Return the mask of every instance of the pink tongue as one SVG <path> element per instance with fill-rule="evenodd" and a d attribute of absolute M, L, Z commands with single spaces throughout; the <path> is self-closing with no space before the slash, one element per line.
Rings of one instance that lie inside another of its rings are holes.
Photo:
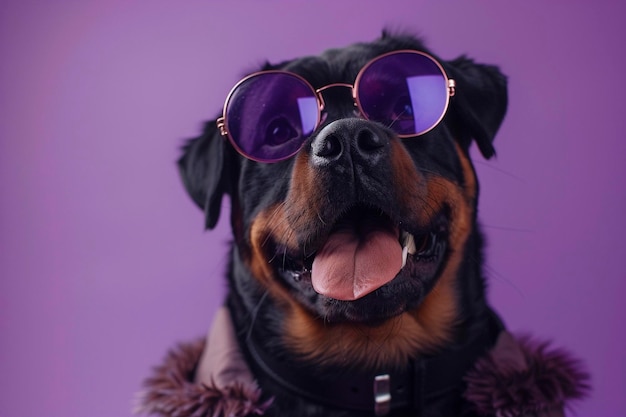
<path fill-rule="evenodd" d="M 355 300 L 372 292 L 393 279 L 402 268 L 402 249 L 398 241 L 397 231 L 387 227 L 371 226 L 359 234 L 352 228 L 345 228 L 333 233 L 323 247 L 317 254 L 313 262 L 311 276 L 313 288 L 320 294 L 339 300 Z"/>

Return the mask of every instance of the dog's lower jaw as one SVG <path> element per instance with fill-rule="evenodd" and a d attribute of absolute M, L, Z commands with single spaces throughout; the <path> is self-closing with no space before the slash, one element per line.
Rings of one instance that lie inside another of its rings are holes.
<path fill-rule="evenodd" d="M 274 350 L 270 352 L 280 357 L 290 357 L 320 366 L 335 366 L 368 369 L 404 366 L 411 359 L 422 353 L 432 352 L 449 342 L 453 336 L 452 331 L 456 323 L 456 295 L 452 283 L 455 277 L 445 273 L 440 276 L 435 286 L 424 298 L 418 307 L 377 323 L 363 323 L 344 321 L 337 323 L 329 323 L 322 317 L 313 314 L 297 300 L 292 298 L 284 287 L 277 286 L 267 289 L 251 276 L 247 268 L 238 268 L 244 263 L 235 261 L 230 276 L 229 307 L 239 334 L 243 336 L 242 343 L 250 336 L 263 341 Z M 235 249 L 232 256 L 239 257 L 239 251 Z M 446 266 L 455 261 L 453 255 Z M 247 287 L 242 291 L 242 285 Z"/>
<path fill-rule="evenodd" d="M 451 341 L 457 317 L 456 304 L 456 295 L 447 278 L 443 278 L 422 301 L 418 307 L 377 323 L 363 323 L 343 321 L 339 323 L 329 323 L 313 315 L 299 304 L 292 304 L 290 314 L 286 315 L 284 341 L 291 351 L 311 362 L 321 365 L 374 369 L 390 367 L 401 367 L 420 354 L 432 352 Z"/>

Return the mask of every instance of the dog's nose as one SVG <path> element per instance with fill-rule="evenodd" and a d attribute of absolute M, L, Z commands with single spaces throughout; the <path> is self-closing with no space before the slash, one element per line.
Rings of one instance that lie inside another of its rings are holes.
<path fill-rule="evenodd" d="M 315 165 L 323 166 L 344 161 L 351 157 L 354 162 L 372 166 L 378 162 L 389 147 L 389 139 L 384 133 L 369 121 L 363 119 L 350 118 L 335 121 L 324 127 L 313 141 L 311 145 L 312 149 L 312 160 Z"/>

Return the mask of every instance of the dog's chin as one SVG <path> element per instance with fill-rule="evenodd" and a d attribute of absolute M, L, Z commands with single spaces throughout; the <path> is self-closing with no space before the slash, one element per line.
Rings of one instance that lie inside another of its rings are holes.
<path fill-rule="evenodd" d="M 316 253 L 306 256 L 300 251 L 293 251 L 279 245 L 274 244 L 275 253 L 274 257 L 275 273 L 294 296 L 311 314 L 328 323 L 336 323 L 355 322 L 365 324 L 376 325 L 408 311 L 418 308 L 426 296 L 432 289 L 446 262 L 448 245 L 447 224 L 446 216 L 440 214 L 429 228 L 415 227 L 412 232 L 398 226 L 390 226 L 398 235 L 398 243 L 402 248 L 402 266 L 398 273 L 390 279 L 385 279 L 382 284 L 349 299 L 340 299 L 316 291 L 312 278 L 312 271 Z M 388 219 L 383 219 L 382 223 L 390 223 Z"/>

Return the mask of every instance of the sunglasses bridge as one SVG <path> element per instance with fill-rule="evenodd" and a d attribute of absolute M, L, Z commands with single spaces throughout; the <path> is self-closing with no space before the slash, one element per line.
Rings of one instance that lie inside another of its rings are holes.
<path fill-rule="evenodd" d="M 362 117 L 362 112 L 358 103 L 358 100 L 356 96 L 356 91 L 353 84 L 345 83 L 332 83 L 321 87 L 315 90 L 316 97 L 319 103 L 319 109 L 321 114 L 324 114 L 325 106 L 325 102 L 322 93 L 327 90 L 332 88 L 339 87 L 344 87 L 350 89 L 351 95 L 353 102 L 354 107 Z"/>

